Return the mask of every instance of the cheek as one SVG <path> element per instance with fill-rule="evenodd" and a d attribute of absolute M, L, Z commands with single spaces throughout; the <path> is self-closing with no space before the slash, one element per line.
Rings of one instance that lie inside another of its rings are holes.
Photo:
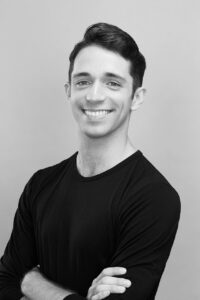
<path fill-rule="evenodd" d="M 131 106 L 132 100 L 132 99 L 128 93 L 120 93 L 122 94 L 118 95 L 119 96 L 115 98 L 115 102 L 116 106 L 122 110 L 129 110 Z"/>
<path fill-rule="evenodd" d="M 73 87 L 71 89 L 71 99 L 74 101 L 76 101 L 85 96 L 86 92 L 86 89 L 77 89 Z"/>
<path fill-rule="evenodd" d="M 83 101 L 84 97 L 83 93 L 75 93 L 71 95 L 71 102 L 70 100 L 71 104 L 72 110 L 74 110 L 83 106 Z"/>
<path fill-rule="evenodd" d="M 80 113 L 80 109 L 81 108 L 77 107 L 77 103 L 74 98 L 72 101 L 72 98 L 70 103 L 71 111 L 75 119 L 77 120 Z"/>

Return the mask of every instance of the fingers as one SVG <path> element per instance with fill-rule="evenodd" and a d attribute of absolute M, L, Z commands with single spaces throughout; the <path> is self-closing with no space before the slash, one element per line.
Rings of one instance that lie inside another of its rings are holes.
<path fill-rule="evenodd" d="M 126 268 L 120 267 L 110 267 L 103 269 L 103 271 L 101 272 L 104 276 L 109 275 L 107 276 L 112 276 L 124 274 L 126 273 Z"/>
<path fill-rule="evenodd" d="M 104 294 L 101 293 L 107 292 L 105 293 L 109 292 L 109 294 L 112 293 L 123 293 L 127 290 L 126 289 L 128 286 L 117 285 L 113 284 L 102 284 L 98 283 L 97 285 L 94 285 L 90 287 L 88 291 L 88 295 L 87 299 L 91 299 L 92 300 L 92 297 L 94 297 L 94 295 L 98 295 L 97 298 L 100 299 L 99 297 L 104 298 L 108 296 L 106 296 L 104 297 Z"/>
<path fill-rule="evenodd" d="M 92 296 L 91 300 L 100 300 L 105 298 L 110 295 L 110 292 L 108 291 L 103 291 L 99 293 L 93 296 Z"/>
<path fill-rule="evenodd" d="M 92 282 L 92 284 L 88 291 L 87 300 L 98 300 L 106 298 L 109 294 L 114 293 L 123 293 L 127 290 L 125 289 L 131 286 L 131 281 L 127 279 L 118 277 L 113 277 L 117 275 L 122 275 L 126 273 L 126 269 L 122 267 L 110 267 L 102 270 L 102 271 Z"/>
<path fill-rule="evenodd" d="M 95 281 L 97 281 L 104 277 L 105 276 L 113 276 L 125 274 L 127 270 L 125 268 L 121 267 L 110 267 L 103 269 L 103 271 L 98 275 L 99 276 L 95 278 Z"/>
<path fill-rule="evenodd" d="M 105 285 L 102 284 L 98 285 L 95 289 L 95 294 L 101 293 L 101 292 L 105 291 L 109 291 L 111 293 L 124 293 L 126 290 L 126 288 L 122 286 L 114 285 Z"/>
<path fill-rule="evenodd" d="M 114 277 L 106 276 L 102 278 L 99 281 L 99 283 L 103 284 L 112 285 L 116 285 L 126 287 L 126 288 L 131 286 L 131 281 L 127 279 Z"/>

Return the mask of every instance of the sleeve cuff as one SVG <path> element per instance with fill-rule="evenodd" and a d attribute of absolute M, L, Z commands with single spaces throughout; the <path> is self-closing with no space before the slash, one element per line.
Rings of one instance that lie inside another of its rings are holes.
<path fill-rule="evenodd" d="M 86 298 L 81 296 L 78 294 L 74 294 L 76 293 L 68 295 L 64 298 L 62 299 L 64 300 L 86 300 Z"/>

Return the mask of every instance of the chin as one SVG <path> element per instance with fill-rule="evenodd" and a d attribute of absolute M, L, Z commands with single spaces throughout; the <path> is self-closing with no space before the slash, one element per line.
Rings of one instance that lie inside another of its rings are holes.
<path fill-rule="evenodd" d="M 83 134 L 89 138 L 94 139 L 98 139 L 103 138 L 107 135 L 104 134 L 91 132 L 88 132 Z"/>
<path fill-rule="evenodd" d="M 88 138 L 97 139 L 106 137 L 110 135 L 111 133 L 111 132 L 106 130 L 102 130 L 92 129 L 94 130 L 89 130 L 81 131 L 83 135 L 87 136 Z"/>

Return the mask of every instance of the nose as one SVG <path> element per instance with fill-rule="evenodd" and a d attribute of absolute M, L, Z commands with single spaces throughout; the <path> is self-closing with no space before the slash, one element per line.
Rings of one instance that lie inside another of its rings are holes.
<path fill-rule="evenodd" d="M 101 83 L 97 82 L 93 83 L 87 91 L 86 98 L 87 101 L 103 101 L 105 99 L 105 95 L 103 87 L 102 88 Z"/>

